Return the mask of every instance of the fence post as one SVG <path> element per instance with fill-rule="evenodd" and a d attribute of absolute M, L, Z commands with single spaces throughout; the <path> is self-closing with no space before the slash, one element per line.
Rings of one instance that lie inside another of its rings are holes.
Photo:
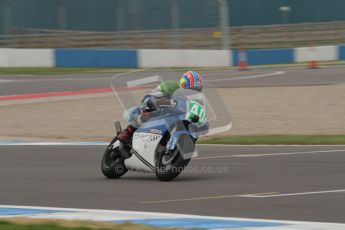
<path fill-rule="evenodd" d="M 4 3 L 3 13 L 4 21 L 3 20 L 4 26 L 4 34 L 6 35 L 10 35 L 11 33 L 11 4 L 10 0 L 5 0 Z"/>
<path fill-rule="evenodd" d="M 128 19 L 129 23 L 129 29 L 132 30 L 138 30 L 143 29 L 145 28 L 140 28 L 140 21 L 139 23 L 140 17 L 139 19 L 140 13 L 140 4 L 139 0 L 132 0 L 128 2 L 129 6 L 129 16 L 130 18 Z"/>
<path fill-rule="evenodd" d="M 226 50 L 230 49 L 231 46 L 230 41 L 230 36 L 229 31 L 230 33 L 229 24 L 229 8 L 228 1 L 226 0 L 218 0 L 219 10 L 220 22 L 220 26 L 222 37 L 222 49 Z"/>
<path fill-rule="evenodd" d="M 124 5 L 123 0 L 117 0 L 116 3 L 116 16 L 117 24 L 116 28 L 117 26 L 117 31 L 123 31 L 125 29 L 124 22 L 125 21 L 124 18 L 125 17 L 124 14 Z"/>
<path fill-rule="evenodd" d="M 171 20 L 173 32 L 173 47 L 176 49 L 180 48 L 181 45 L 180 40 L 180 24 L 179 15 L 178 0 L 171 0 Z"/>
<path fill-rule="evenodd" d="M 59 0 L 58 3 L 58 26 L 61 31 L 64 31 L 62 32 L 61 33 L 61 47 L 65 47 L 67 42 L 66 40 L 66 36 L 64 35 L 69 35 L 64 33 L 67 28 L 66 7 L 65 9 L 65 7 L 64 0 Z"/>

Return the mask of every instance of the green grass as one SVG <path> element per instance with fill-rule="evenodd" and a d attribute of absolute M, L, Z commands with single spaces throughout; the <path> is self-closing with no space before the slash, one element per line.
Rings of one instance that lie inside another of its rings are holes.
<path fill-rule="evenodd" d="M 0 229 L 3 230 L 91 230 L 91 228 L 83 227 L 63 227 L 53 223 L 35 224 L 17 224 L 4 221 L 0 221 Z M 104 230 L 106 229 L 101 229 Z"/>
<path fill-rule="evenodd" d="M 111 224 L 107 227 L 102 226 L 102 221 L 99 226 L 93 222 L 88 224 L 83 222 L 66 221 L 75 225 L 69 226 L 64 222 L 58 223 L 52 222 L 32 223 L 28 222 L 20 223 L 16 223 L 13 219 L 12 221 L 0 220 L 0 229 L 3 230 L 96 230 L 94 229 L 101 230 L 159 230 L 164 228 L 159 228 L 151 227 L 143 225 L 127 223 L 119 224 Z M 175 230 L 172 227 L 171 230 Z M 163 229 L 168 229 L 167 227 Z"/>
<path fill-rule="evenodd" d="M 246 145 L 280 145 L 278 144 L 285 145 L 338 145 L 345 144 L 345 135 L 252 135 L 250 136 L 235 136 L 223 137 L 208 139 L 202 139 L 197 143 L 204 144 L 226 144 L 233 145 L 237 144 Z"/>
<path fill-rule="evenodd" d="M 0 74 L 16 75 L 17 74 L 30 74 L 34 75 L 45 74 L 63 74 L 84 73 L 119 73 L 132 71 L 138 68 L 68 68 L 46 67 L 0 67 Z M 197 71 L 214 70 L 229 70 L 236 69 L 239 67 L 232 67 L 191 67 L 187 68 L 183 67 L 159 68 L 163 70 L 173 70 L 183 72 L 187 70 L 192 69 Z M 261 65 L 251 66 L 248 68 L 306 68 L 308 64 L 306 62 L 302 63 L 281 64 L 265 65 Z M 334 65 L 341 65 L 345 64 L 345 61 L 324 61 L 319 63 L 322 65 L 329 66 Z"/>
<path fill-rule="evenodd" d="M 66 68 L 44 67 L 3 67 L 5 68 L 0 68 L 0 74 L 14 74 L 12 75 L 21 74 L 30 74 L 34 75 L 43 74 L 64 74 L 83 73 L 113 73 L 128 72 L 134 69 L 126 68 Z"/>

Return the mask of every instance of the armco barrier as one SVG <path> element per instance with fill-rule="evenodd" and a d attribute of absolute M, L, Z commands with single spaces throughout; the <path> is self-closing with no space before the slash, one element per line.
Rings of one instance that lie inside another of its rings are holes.
<path fill-rule="evenodd" d="M 256 65 L 277 64 L 284 64 L 293 63 L 294 61 L 294 51 L 291 47 L 290 49 L 281 49 L 249 50 L 245 51 L 246 53 L 246 60 L 248 65 Z M 232 53 L 233 64 L 236 66 L 239 66 L 239 51 L 235 50 Z"/>
<path fill-rule="evenodd" d="M 338 47 L 338 60 L 345 60 L 345 45 L 341 45 L 339 46 Z"/>
<path fill-rule="evenodd" d="M 136 50 L 123 50 L 101 49 L 55 49 L 55 63 L 56 67 L 129 67 L 134 68 L 138 67 L 138 59 Z"/>
<path fill-rule="evenodd" d="M 139 66 L 144 68 L 149 67 L 186 67 L 190 66 L 197 67 L 217 67 L 232 66 L 231 54 L 230 56 L 228 50 L 173 50 L 151 49 L 146 49 L 142 50 L 138 50 L 139 55 Z"/>
<path fill-rule="evenodd" d="M 54 67 L 55 63 L 54 62 L 54 50 L 52 49 L 23 49 L 5 48 L 1 48 L 0 51 L 0 67 Z"/>
<path fill-rule="evenodd" d="M 26 49 L 0 48 L 0 67 L 97 67 L 126 67 L 130 68 L 165 67 L 214 67 L 239 66 L 239 51 L 235 50 L 161 50 L 154 49 L 152 50 L 127 50 L 105 49 Z M 309 47 L 280 49 L 252 50 L 246 50 L 246 62 L 250 65 L 285 64 L 298 62 L 317 61 L 345 60 L 345 45 L 339 46 L 323 46 L 311 48 Z"/>
<path fill-rule="evenodd" d="M 333 61 L 338 59 L 338 47 L 336 46 L 318 46 L 316 47 L 305 47 L 295 48 L 294 51 L 294 61 L 297 62 L 306 62 L 311 60 L 320 61 Z"/>

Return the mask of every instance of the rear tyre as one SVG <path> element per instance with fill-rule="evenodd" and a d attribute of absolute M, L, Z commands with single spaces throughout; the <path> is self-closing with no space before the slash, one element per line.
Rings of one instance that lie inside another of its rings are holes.
<path fill-rule="evenodd" d="M 128 171 L 125 165 L 124 164 L 124 160 L 122 159 L 120 151 L 118 147 L 113 148 L 113 144 L 118 140 L 116 136 L 110 143 L 107 147 L 103 156 L 101 164 L 101 168 L 103 175 L 110 179 L 117 179 L 121 177 Z"/>

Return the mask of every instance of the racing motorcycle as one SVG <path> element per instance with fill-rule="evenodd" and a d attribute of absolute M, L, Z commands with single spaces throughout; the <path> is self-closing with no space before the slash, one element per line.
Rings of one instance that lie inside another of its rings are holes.
<path fill-rule="evenodd" d="M 177 89 L 170 98 L 170 103 L 158 106 L 156 111 L 152 112 L 149 119 L 143 123 L 137 128 L 129 142 L 125 144 L 117 139 L 117 135 L 122 131 L 120 121 L 115 122 L 116 135 L 107 147 L 103 155 L 101 166 L 102 172 L 106 178 L 116 179 L 122 177 L 129 170 L 134 171 L 155 173 L 156 177 L 162 181 L 169 181 L 177 177 L 184 169 L 193 157 L 197 155 L 195 144 L 200 136 L 223 132 L 231 129 L 232 124 L 231 117 L 216 89 L 208 83 L 203 89 L 201 93 L 194 90 L 182 89 Z M 125 115 L 125 122 L 131 122 L 132 116 L 138 113 L 138 105 L 142 98 L 150 92 L 164 80 L 177 80 L 180 74 L 173 70 L 150 68 L 117 75 L 112 78 L 112 89 Z"/>
<path fill-rule="evenodd" d="M 208 128 L 205 108 L 198 101 L 190 99 L 186 95 L 180 96 L 175 95 L 171 105 L 158 107 L 158 111 L 152 112 L 151 117 L 148 121 L 144 123 L 135 131 L 132 139 L 129 144 L 125 145 L 115 137 L 107 147 L 102 160 L 102 172 L 108 178 L 116 179 L 124 175 L 128 170 L 132 170 L 146 172 L 155 172 L 157 178 L 162 181 L 168 181 L 177 177 L 187 165 L 195 152 L 195 143 L 200 135 L 207 132 Z M 116 133 L 118 134 L 122 131 L 119 120 L 115 124 Z"/>

